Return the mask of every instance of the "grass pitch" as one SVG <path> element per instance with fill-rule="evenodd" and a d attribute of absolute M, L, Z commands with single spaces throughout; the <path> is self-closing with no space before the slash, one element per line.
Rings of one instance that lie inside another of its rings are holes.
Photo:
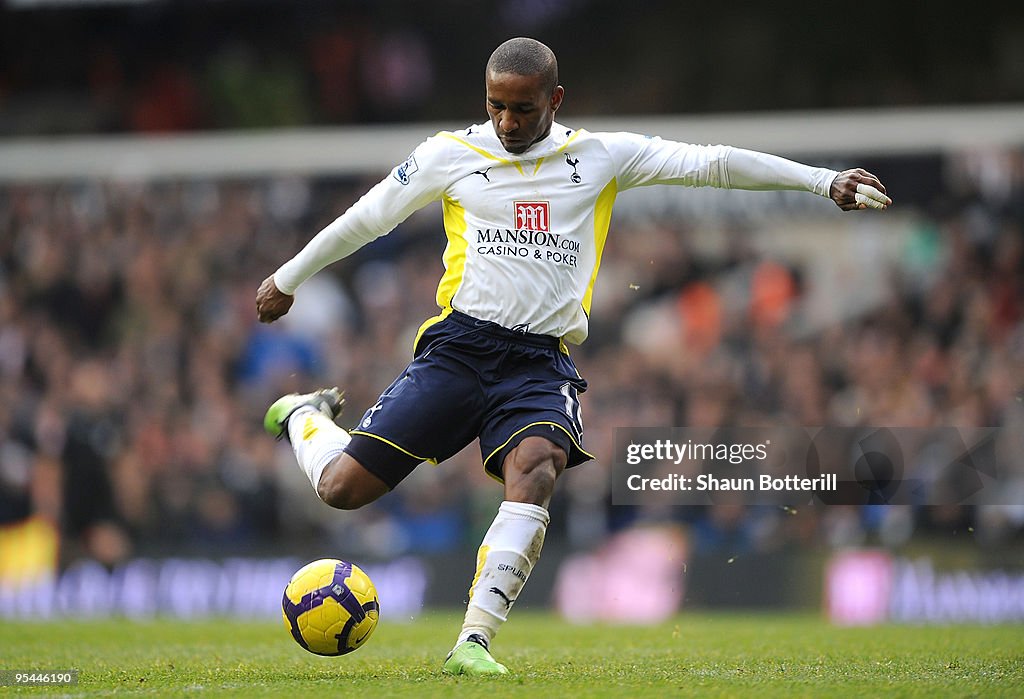
<path fill-rule="evenodd" d="M 808 696 L 1024 696 L 1024 626 L 996 626 L 835 628 L 815 616 L 689 614 L 657 627 L 571 626 L 551 616 L 518 611 L 504 628 L 492 651 L 513 673 L 495 680 L 443 676 L 439 668 L 461 622 L 461 614 L 431 614 L 405 624 L 384 619 L 364 648 L 341 658 L 319 658 L 297 647 L 280 623 L 129 621 L 0 624 L 0 670 L 81 670 L 78 685 L 46 688 L 0 688 L 0 693 L 78 696 L 138 695 L 149 696 L 218 695 L 257 696 L 436 697 L 529 697 Z"/>

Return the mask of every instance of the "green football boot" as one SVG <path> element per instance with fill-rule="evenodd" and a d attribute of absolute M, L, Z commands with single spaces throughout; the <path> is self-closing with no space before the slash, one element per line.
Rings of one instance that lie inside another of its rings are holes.
<path fill-rule="evenodd" d="M 487 649 L 486 642 L 482 637 L 474 634 L 467 640 L 459 644 L 449 653 L 443 666 L 443 672 L 448 674 L 476 676 L 503 675 L 508 673 L 508 668 L 494 660 Z"/>
<path fill-rule="evenodd" d="M 269 407 L 265 415 L 263 424 L 266 432 L 277 439 L 288 438 L 287 422 L 290 416 L 301 407 L 309 406 L 319 411 L 333 421 L 342 411 L 344 401 L 343 394 L 336 387 L 328 389 L 322 389 L 308 394 L 288 394 L 280 398 Z"/>

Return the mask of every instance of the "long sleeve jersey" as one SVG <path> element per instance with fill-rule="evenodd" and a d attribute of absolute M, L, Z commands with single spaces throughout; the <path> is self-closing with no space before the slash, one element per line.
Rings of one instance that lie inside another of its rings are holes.
<path fill-rule="evenodd" d="M 440 199 L 447 243 L 443 256 L 444 271 L 435 296 L 442 313 L 423 327 L 455 310 L 514 329 L 557 337 L 576 345 L 586 339 L 591 303 L 617 193 L 636 186 L 664 184 L 757 190 L 803 190 L 827 197 L 836 171 L 808 166 L 771 155 L 720 145 L 700 146 L 629 133 L 593 133 L 553 123 L 549 135 L 518 156 L 504 151 L 490 122 L 452 132 L 443 131 L 421 143 L 413 153 L 275 273 L 275 283 L 283 293 L 294 293 L 300 284 L 322 268 L 392 230 L 416 210 Z"/>

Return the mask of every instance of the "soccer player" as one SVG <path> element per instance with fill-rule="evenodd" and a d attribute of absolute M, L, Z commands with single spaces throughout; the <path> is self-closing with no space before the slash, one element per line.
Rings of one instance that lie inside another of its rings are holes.
<path fill-rule="evenodd" d="M 334 508 L 357 509 L 388 493 L 423 461 L 442 462 L 479 436 L 484 469 L 504 484 L 504 499 L 480 547 L 463 628 L 443 667 L 447 673 L 479 675 L 508 672 L 489 654 L 489 646 L 538 561 L 549 520 L 547 507 L 562 470 L 593 458 L 584 448 L 579 396 L 588 385 L 576 371 L 566 345 L 585 341 L 593 291 L 617 192 L 637 186 L 665 184 L 758 190 L 800 190 L 831 198 L 842 210 L 885 209 L 891 202 L 878 178 L 860 168 L 837 172 L 739 148 L 685 144 L 629 133 L 589 133 L 553 121 L 564 97 L 553 52 L 539 41 L 518 37 L 499 45 L 485 65 L 487 122 L 428 138 L 401 164 L 262 283 L 257 293 L 258 318 L 270 323 L 287 312 L 300 285 L 318 271 L 389 231 L 426 204 L 440 199 L 447 242 L 436 299 L 441 312 L 420 326 L 411 363 L 348 433 L 334 423 L 343 403 L 337 388 L 284 396 L 268 409 L 264 426 L 273 436 L 288 438 L 299 462 L 320 498 Z"/>

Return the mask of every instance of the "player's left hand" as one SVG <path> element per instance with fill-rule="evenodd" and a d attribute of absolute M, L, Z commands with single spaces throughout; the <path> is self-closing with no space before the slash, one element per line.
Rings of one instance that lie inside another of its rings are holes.
<path fill-rule="evenodd" d="M 263 281 L 257 292 L 256 301 L 258 318 L 260 322 L 271 323 L 287 313 L 294 301 L 294 296 L 280 291 L 276 286 L 273 275 Z"/>
<path fill-rule="evenodd" d="M 886 209 L 893 201 L 886 195 L 886 189 L 876 176 L 861 168 L 856 168 L 840 172 L 833 181 L 830 191 L 830 198 L 844 211 L 867 209 Z"/>

